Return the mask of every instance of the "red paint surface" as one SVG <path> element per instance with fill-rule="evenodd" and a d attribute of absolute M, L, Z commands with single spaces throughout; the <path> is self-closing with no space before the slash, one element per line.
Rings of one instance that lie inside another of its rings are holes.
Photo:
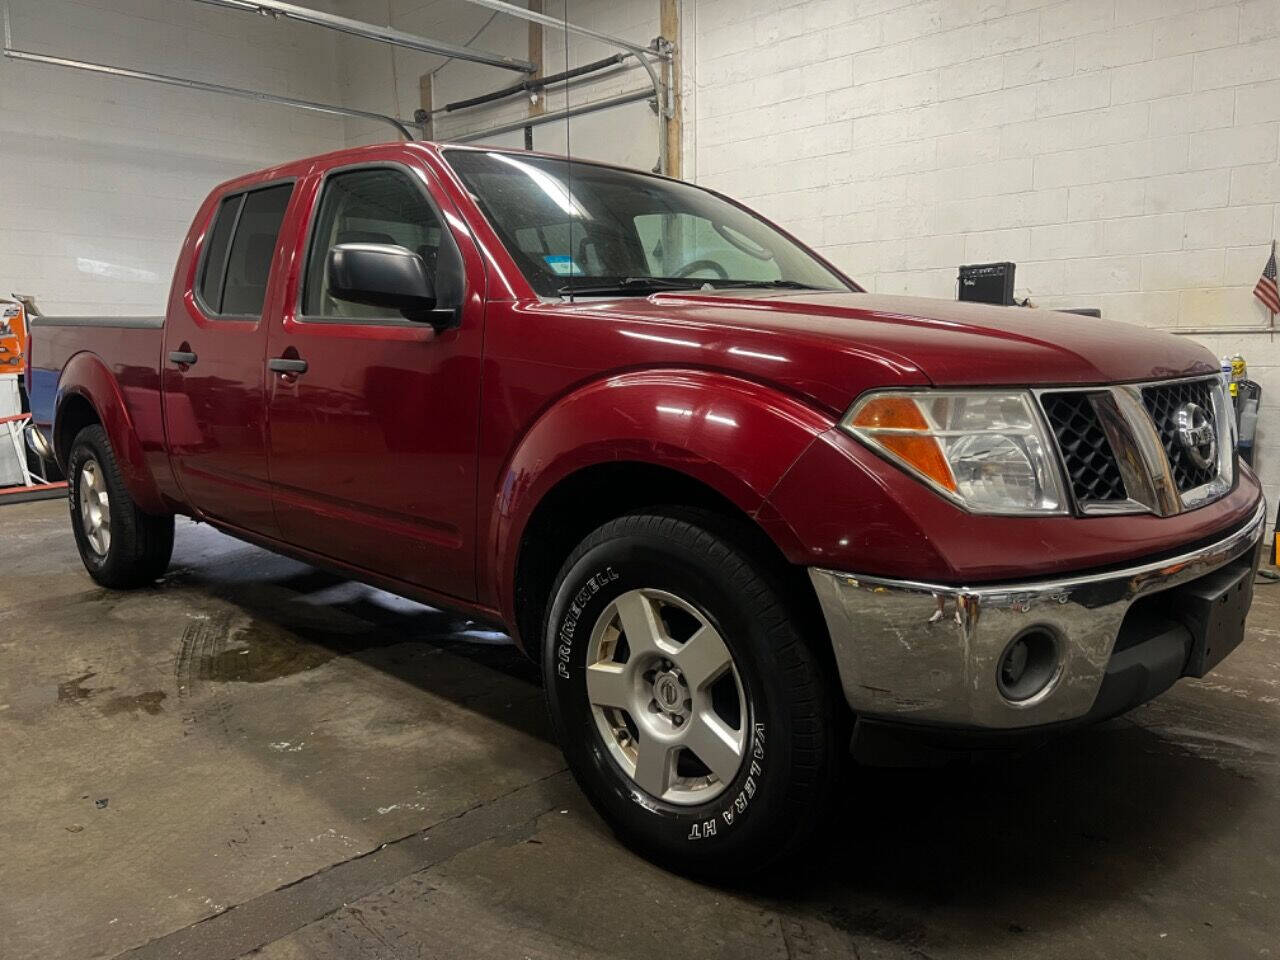
<path fill-rule="evenodd" d="M 1210 353 L 1180 337 L 1078 316 L 861 293 L 713 292 L 566 303 L 539 301 L 433 144 L 399 144 L 355 149 L 289 164 L 225 184 L 202 205 L 179 258 L 165 330 L 37 326 L 35 366 L 59 375 L 59 396 L 86 396 L 104 419 L 134 496 L 148 508 L 177 510 L 217 521 L 235 532 L 413 594 L 514 616 L 513 579 L 521 535 L 535 506 L 562 480 L 593 464 L 631 460 L 664 466 L 707 484 L 755 518 L 792 561 L 873 574 L 958 582 L 1019 578 L 1100 567 L 1172 550 L 1225 529 L 1247 517 L 1260 494 L 1255 477 L 1245 470 L 1234 492 L 1217 503 L 1178 517 L 1008 518 L 967 515 L 834 429 L 834 422 L 860 393 L 876 387 L 1087 384 L 1145 380 L 1214 371 Z M 296 311 L 307 227 L 323 173 L 333 167 L 383 161 L 410 167 L 440 206 L 463 255 L 469 286 L 460 326 L 439 334 L 425 326 L 306 323 Z M 266 305 L 258 321 L 222 321 L 204 316 L 190 291 L 201 246 L 218 201 L 234 189 L 288 177 L 298 182 L 274 256 Z M 268 357 L 297 355 L 311 366 L 301 378 L 267 372 Z M 199 355 L 199 365 L 185 372 L 164 361 L 184 345 Z"/>

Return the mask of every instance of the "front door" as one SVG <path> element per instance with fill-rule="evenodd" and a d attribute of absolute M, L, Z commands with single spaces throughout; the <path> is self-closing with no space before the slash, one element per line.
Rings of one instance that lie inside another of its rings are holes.
<path fill-rule="evenodd" d="M 264 319 L 270 275 L 277 257 L 278 235 L 295 185 L 289 181 L 234 192 L 220 199 L 196 255 L 193 289 L 176 294 L 170 306 L 161 361 L 165 426 L 175 476 L 188 503 L 203 515 L 264 536 L 278 536 L 268 478 L 264 365 L 268 325 Z"/>
<path fill-rule="evenodd" d="M 433 189 L 428 173 L 389 160 L 329 171 L 320 183 L 305 256 L 290 284 L 292 291 L 280 321 L 270 330 L 267 354 L 271 475 L 278 518 L 285 541 L 372 572 L 467 600 L 475 595 L 475 496 L 484 270 L 468 236 L 453 236 L 441 212 L 448 199 Z M 422 255 L 441 292 L 452 290 L 458 309 L 458 326 L 437 332 L 431 325 L 408 320 L 395 311 L 343 302 L 330 295 L 325 267 L 330 248 L 341 243 L 397 244 Z"/>

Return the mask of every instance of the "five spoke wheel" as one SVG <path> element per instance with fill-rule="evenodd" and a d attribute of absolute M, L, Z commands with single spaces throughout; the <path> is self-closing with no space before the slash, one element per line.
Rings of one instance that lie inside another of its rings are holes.
<path fill-rule="evenodd" d="M 91 458 L 85 460 L 81 466 L 78 488 L 78 496 L 81 522 L 84 534 L 91 548 L 100 556 L 106 556 L 110 548 L 111 538 L 111 520 L 109 496 L 104 476 L 97 461 Z"/>
<path fill-rule="evenodd" d="M 672 594 L 654 589 L 633 589 L 620 595 L 601 613 L 592 632 L 586 668 L 587 693 L 598 728 L 615 761 L 640 788 L 653 797 L 675 804 L 698 804 L 713 799 L 731 783 L 741 767 L 746 747 L 747 701 L 733 657 L 717 630 L 696 607 Z"/>

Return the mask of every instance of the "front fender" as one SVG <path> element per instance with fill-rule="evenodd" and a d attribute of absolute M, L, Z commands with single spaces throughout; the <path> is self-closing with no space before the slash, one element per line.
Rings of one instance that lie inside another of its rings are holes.
<path fill-rule="evenodd" d="M 145 512 L 160 514 L 169 510 L 150 470 L 136 423 L 116 378 L 100 357 L 90 352 L 82 352 L 73 356 L 66 364 L 59 379 L 55 401 L 54 438 L 60 437 L 62 415 L 67 409 L 67 401 L 74 396 L 82 397 L 93 407 L 109 439 L 124 483 L 135 503 Z M 152 430 L 162 430 L 159 424 L 154 424 Z"/>
<path fill-rule="evenodd" d="M 516 447 L 500 477 L 490 515 L 488 546 L 493 582 L 485 585 L 509 623 L 515 622 L 515 574 L 521 538 L 536 506 L 561 481 L 584 468 L 611 462 L 640 462 L 675 470 L 710 487 L 752 517 L 767 511 L 767 495 L 815 438 L 832 426 L 831 420 L 794 397 L 758 383 L 723 374 L 697 370 L 664 370 L 622 374 L 588 384 L 559 399 L 537 419 Z M 786 556 L 799 556 L 803 550 L 781 523 L 763 523 Z"/>

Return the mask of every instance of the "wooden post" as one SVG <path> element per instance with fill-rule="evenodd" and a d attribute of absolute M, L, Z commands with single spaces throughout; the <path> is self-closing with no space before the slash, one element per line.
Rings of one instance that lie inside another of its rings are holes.
<path fill-rule="evenodd" d="M 666 123 L 667 151 L 667 175 L 676 178 L 682 177 L 682 117 L 680 23 L 680 0 L 660 0 L 660 35 L 674 46 L 674 53 L 670 65 L 668 79 L 671 88 L 670 99 L 672 106 L 671 114 Z"/>
<path fill-rule="evenodd" d="M 419 84 L 420 90 L 420 107 L 425 113 L 426 118 L 423 130 L 423 137 L 428 140 L 433 139 L 433 120 L 431 113 L 433 106 L 433 81 L 432 74 L 428 72 L 421 75 Z"/>

